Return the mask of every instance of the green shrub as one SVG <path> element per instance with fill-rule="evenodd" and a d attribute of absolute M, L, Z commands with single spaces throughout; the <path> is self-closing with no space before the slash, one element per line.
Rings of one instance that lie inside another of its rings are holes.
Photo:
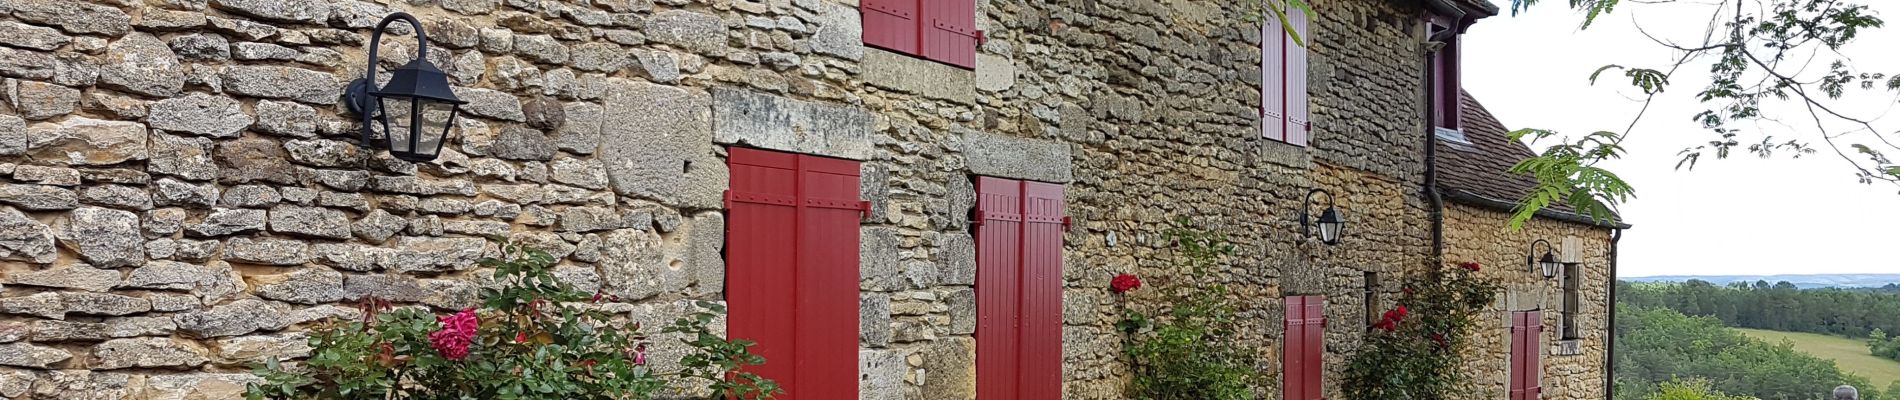
<path fill-rule="evenodd" d="M 1176 277 L 1197 279 L 1174 279 L 1155 286 L 1160 295 L 1154 302 L 1166 308 L 1153 317 L 1130 310 L 1118 325 L 1129 335 L 1124 343 L 1124 352 L 1128 356 L 1133 375 L 1129 394 L 1131 398 L 1153 400 L 1222 400 L 1255 398 L 1257 384 L 1267 379 L 1255 363 L 1262 353 L 1254 346 L 1241 340 L 1233 297 L 1225 285 L 1191 283 L 1208 281 L 1207 276 L 1233 248 L 1224 235 L 1191 229 L 1183 219 L 1180 227 L 1167 233 L 1187 262 L 1186 269 L 1176 272 Z"/>
<path fill-rule="evenodd" d="M 766 361 L 747 352 L 750 341 L 723 338 L 706 328 L 723 309 L 718 303 L 698 302 L 699 310 L 660 330 L 680 334 L 693 350 L 681 358 L 681 371 L 655 371 L 646 361 L 647 339 L 640 327 L 592 305 L 603 296 L 583 294 L 551 273 L 556 259 L 542 251 L 504 243 L 505 260 L 482 260 L 482 265 L 493 268 L 496 287 L 482 289 L 483 306 L 439 317 L 419 308 L 392 309 L 386 301 L 366 300 L 363 321 L 329 321 L 310 330 L 311 357 L 294 365 L 273 360 L 256 371 L 266 382 L 248 387 L 247 399 L 591 399 L 640 400 L 666 388 L 669 379 L 698 378 L 714 393 L 743 398 L 769 398 L 780 391 L 774 382 L 739 369 Z"/>
<path fill-rule="evenodd" d="M 1659 384 L 1659 391 L 1650 395 L 1644 400 L 1755 400 L 1754 398 L 1742 396 L 1729 396 L 1713 389 L 1709 381 L 1697 379 L 1675 380 Z"/>

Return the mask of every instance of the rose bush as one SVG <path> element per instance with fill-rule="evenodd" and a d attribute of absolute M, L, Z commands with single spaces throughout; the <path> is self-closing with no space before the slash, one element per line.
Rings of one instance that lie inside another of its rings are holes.
<path fill-rule="evenodd" d="M 669 382 L 696 382 L 722 398 L 770 398 L 781 391 L 773 381 L 744 371 L 745 366 L 762 364 L 766 360 L 747 351 L 751 341 L 723 338 L 708 328 L 724 307 L 714 302 L 697 302 L 695 311 L 660 330 L 684 337 L 683 344 L 691 348 L 680 360 L 680 370 L 660 371 L 647 364 L 646 351 L 649 341 L 642 327 L 596 303 L 612 297 L 583 294 L 551 273 L 557 260 L 542 251 L 504 243 L 505 260 L 483 260 L 481 265 L 494 269 L 494 284 L 481 290 L 483 306 L 438 316 L 421 307 L 392 307 L 388 302 L 372 299 L 363 301 L 364 318 L 357 321 L 327 321 L 309 330 L 312 356 L 297 362 L 270 361 L 256 371 L 266 382 L 248 387 L 247 399 L 557 399 L 642 400 L 668 388 Z"/>
<path fill-rule="evenodd" d="M 1237 400 L 1254 399 L 1258 386 L 1268 378 L 1257 366 L 1258 356 L 1264 353 L 1254 340 L 1243 340 L 1239 301 L 1227 286 L 1194 278 L 1225 272 L 1222 262 L 1233 253 L 1233 247 L 1224 235 L 1192 228 L 1184 218 L 1178 228 L 1166 232 L 1185 262 L 1173 274 L 1158 277 L 1156 290 L 1126 297 L 1133 303 L 1138 296 L 1141 304 L 1130 304 L 1118 326 L 1127 334 L 1123 346 L 1132 374 L 1129 398 L 1152 400 Z M 1123 294 L 1141 286 L 1141 281 L 1130 274 L 1111 280 L 1111 289 Z M 1153 313 L 1153 319 L 1136 309 L 1145 309 Z"/>
<path fill-rule="evenodd" d="M 1471 378 L 1460 374 L 1464 361 L 1462 351 L 1481 313 L 1492 303 L 1500 289 L 1496 283 L 1475 275 L 1482 268 L 1476 263 L 1461 263 L 1456 267 L 1424 274 L 1409 281 L 1403 287 L 1398 306 L 1385 312 L 1382 319 L 1371 325 L 1363 346 L 1350 358 L 1341 387 L 1347 399 L 1360 400 L 1410 399 L 1415 400 L 1441 400 L 1470 397 L 1465 395 Z"/>

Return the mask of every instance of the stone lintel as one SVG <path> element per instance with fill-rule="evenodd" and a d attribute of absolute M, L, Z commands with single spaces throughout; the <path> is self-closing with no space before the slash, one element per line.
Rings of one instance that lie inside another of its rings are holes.
<path fill-rule="evenodd" d="M 1066 143 L 1008 136 L 972 131 L 964 131 L 959 134 L 963 140 L 963 153 L 970 172 L 976 175 L 1057 183 L 1066 183 L 1073 180 L 1071 150 Z"/>
<path fill-rule="evenodd" d="M 873 147 L 870 140 L 873 118 L 869 112 L 859 107 L 811 102 L 744 90 L 727 88 L 712 89 L 714 123 L 714 141 L 721 144 L 742 144 L 767 149 L 857 160 L 870 159 Z"/>

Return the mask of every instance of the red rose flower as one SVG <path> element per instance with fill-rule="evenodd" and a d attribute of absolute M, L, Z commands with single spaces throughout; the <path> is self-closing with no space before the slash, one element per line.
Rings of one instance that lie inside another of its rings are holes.
<path fill-rule="evenodd" d="M 446 359 L 458 361 L 464 359 L 468 354 L 470 346 L 477 333 L 479 322 L 473 308 L 469 308 L 457 313 L 438 317 L 438 321 L 442 325 L 441 330 L 429 334 L 428 339 L 435 350 Z"/>
<path fill-rule="evenodd" d="M 1410 295 L 1415 294 L 1415 290 L 1413 287 L 1407 286 L 1402 289 L 1402 292 L 1407 295 Z"/>
<path fill-rule="evenodd" d="M 1409 316 L 1409 309 L 1403 305 L 1399 305 L 1394 311 L 1397 311 L 1398 319 L 1402 319 Z"/>
<path fill-rule="evenodd" d="M 1138 277 L 1130 274 L 1120 274 L 1113 278 L 1111 282 L 1111 290 L 1117 293 L 1124 293 L 1141 287 L 1142 284 Z"/>
<path fill-rule="evenodd" d="M 1465 270 L 1473 272 L 1477 272 L 1481 270 L 1481 265 L 1476 262 L 1466 262 L 1458 265 Z"/>
<path fill-rule="evenodd" d="M 640 343 L 635 346 L 633 361 L 635 365 L 645 365 L 647 362 L 646 356 L 647 356 L 647 343 Z"/>
<path fill-rule="evenodd" d="M 518 332 L 514 340 L 517 343 L 525 343 L 528 341 L 528 337 L 525 332 Z"/>

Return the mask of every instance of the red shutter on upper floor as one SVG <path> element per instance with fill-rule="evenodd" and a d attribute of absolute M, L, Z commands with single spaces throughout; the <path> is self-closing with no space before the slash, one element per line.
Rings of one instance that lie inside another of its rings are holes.
<path fill-rule="evenodd" d="M 779 382 L 786 392 L 779 399 L 811 399 L 856 398 L 857 376 L 859 249 L 858 162 L 733 147 L 730 153 L 731 187 L 727 194 L 728 223 L 727 266 L 728 333 L 732 337 L 756 341 L 752 351 L 766 358 L 766 363 L 748 370 Z"/>
<path fill-rule="evenodd" d="M 976 239 L 978 263 L 977 298 L 978 328 L 976 333 L 977 347 L 978 398 L 989 400 L 1052 399 L 1061 397 L 1062 262 L 1064 195 L 1060 185 L 979 176 L 976 183 L 977 197 Z"/>
<path fill-rule="evenodd" d="M 1309 25 L 1310 16 L 1301 10 L 1287 8 L 1285 26 L 1278 18 L 1264 18 L 1262 35 L 1262 115 L 1263 137 L 1305 147 L 1310 136 L 1310 116 L 1308 78 L 1309 53 L 1308 47 L 1313 39 Z M 1299 38 L 1309 42 L 1304 45 L 1286 31 L 1290 29 L 1299 34 Z"/>
<path fill-rule="evenodd" d="M 1461 125 L 1461 54 L 1459 39 L 1455 36 L 1442 46 L 1434 55 L 1434 92 L 1431 97 L 1437 113 L 1433 117 L 1436 126 L 1451 129 L 1459 129 Z"/>
<path fill-rule="evenodd" d="M 921 55 L 926 58 L 965 68 L 975 68 L 975 56 L 979 35 L 975 25 L 976 5 L 974 0 L 926 0 L 922 16 L 923 48 Z"/>
<path fill-rule="evenodd" d="M 863 40 L 865 44 L 904 54 L 921 55 L 921 32 L 920 28 L 921 14 L 919 2 L 929 0 L 861 0 L 860 6 L 862 18 Z"/>
<path fill-rule="evenodd" d="M 1285 49 L 1286 44 L 1284 29 L 1279 20 L 1274 18 L 1264 18 L 1262 34 L 1262 61 L 1261 70 L 1262 116 L 1263 138 L 1280 141 L 1285 141 L 1286 100 L 1285 95 L 1285 72 L 1286 68 Z"/>
<path fill-rule="evenodd" d="M 1287 35 L 1285 47 L 1287 60 L 1285 89 L 1286 93 L 1286 142 L 1293 145 L 1306 146 L 1310 129 L 1308 85 L 1308 46 L 1299 44 L 1291 35 Z M 1310 43 L 1314 39 L 1308 26 L 1309 17 L 1306 13 L 1296 10 L 1288 10 L 1288 19 L 1293 30 L 1299 34 L 1300 38 Z"/>

